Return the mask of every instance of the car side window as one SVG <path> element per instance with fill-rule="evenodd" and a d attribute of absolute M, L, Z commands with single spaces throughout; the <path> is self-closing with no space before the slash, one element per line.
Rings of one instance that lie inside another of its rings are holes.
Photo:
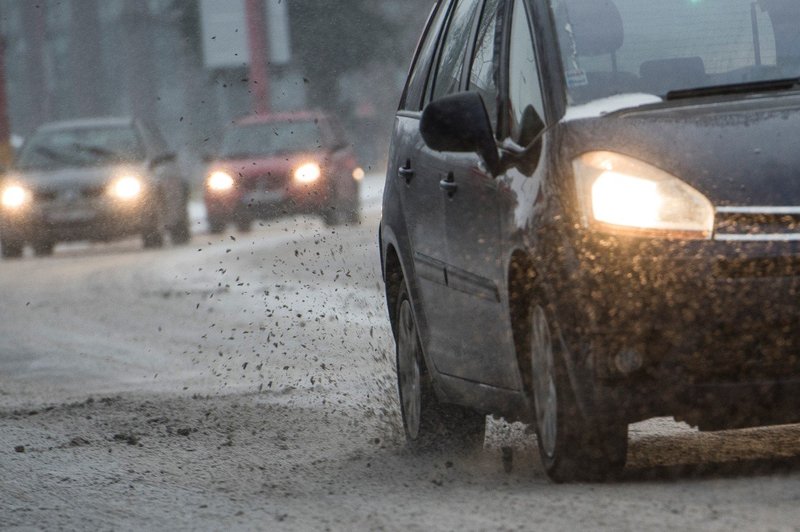
<path fill-rule="evenodd" d="M 509 92 L 508 101 L 509 134 L 512 140 L 524 146 L 530 143 L 540 131 L 532 130 L 531 125 L 545 123 L 545 110 L 532 32 L 523 0 L 515 0 L 511 24 L 510 37 L 508 81 Z M 531 120 L 533 111 L 537 114 L 541 121 Z"/>
<path fill-rule="evenodd" d="M 501 0 L 487 0 L 482 14 L 477 33 L 475 50 L 472 58 L 469 82 L 469 90 L 476 92 L 481 95 L 487 108 L 488 114 L 494 131 L 497 127 L 498 117 L 498 60 L 500 56 L 497 36 L 498 12 Z"/>
<path fill-rule="evenodd" d="M 408 79 L 404 95 L 401 104 L 401 108 L 410 111 L 417 111 L 421 110 L 423 97 L 425 93 L 435 49 L 447 10 L 443 1 L 432 15 L 427 31 L 420 43 L 418 53 Z"/>
<path fill-rule="evenodd" d="M 458 91 L 465 65 L 467 48 L 477 14 L 479 4 L 478 0 L 459 0 L 452 12 L 445 37 L 440 49 L 433 85 L 431 101 Z"/>

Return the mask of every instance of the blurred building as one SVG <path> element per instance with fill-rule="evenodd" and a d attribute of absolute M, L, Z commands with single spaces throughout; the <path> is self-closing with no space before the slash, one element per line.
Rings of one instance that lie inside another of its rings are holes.
<path fill-rule="evenodd" d="M 212 150 L 217 131 L 227 122 L 252 110 L 250 71 L 245 0 L 0 0 L 0 35 L 6 39 L 6 73 L 10 118 L 13 132 L 24 137 L 43 122 L 89 116 L 134 114 L 155 120 L 177 150 L 199 154 Z M 391 119 L 413 44 L 421 26 L 429 0 L 369 0 L 369 6 L 379 6 L 390 18 L 404 21 L 401 35 L 386 35 L 386 39 L 397 40 L 396 55 L 341 73 L 339 83 L 328 88 L 340 95 L 322 104 L 339 112 L 352 127 L 365 158 L 378 159 L 385 150 L 383 138 L 388 138 Z M 309 101 L 306 74 L 307 67 L 291 48 L 293 21 L 286 0 L 258 0 L 265 11 L 270 103 L 273 109 L 284 110 L 305 107 Z"/>

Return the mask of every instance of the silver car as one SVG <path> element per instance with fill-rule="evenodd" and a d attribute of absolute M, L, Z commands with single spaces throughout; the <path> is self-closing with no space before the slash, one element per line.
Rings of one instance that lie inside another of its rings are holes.
<path fill-rule="evenodd" d="M 30 244 L 37 256 L 50 255 L 56 243 L 77 240 L 106 241 L 141 234 L 145 248 L 162 247 L 167 232 L 175 244 L 185 244 L 190 237 L 187 206 L 188 190 L 175 159 L 157 129 L 143 121 L 131 118 L 105 118 L 54 123 L 40 127 L 23 146 L 16 162 L 0 180 L 0 236 L 3 258 L 20 258 L 26 244 Z"/>

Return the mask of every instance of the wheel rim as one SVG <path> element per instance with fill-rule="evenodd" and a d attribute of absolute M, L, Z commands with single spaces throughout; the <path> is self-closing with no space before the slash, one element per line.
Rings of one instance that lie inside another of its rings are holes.
<path fill-rule="evenodd" d="M 558 407 L 555 374 L 553 347 L 550 329 L 544 310 L 538 306 L 534 309 L 532 324 L 532 342 L 531 349 L 535 406 L 537 422 L 537 432 L 543 449 L 548 458 L 553 458 L 555 454 L 557 435 Z"/>
<path fill-rule="evenodd" d="M 408 437 L 414 441 L 418 436 L 419 432 L 421 409 L 421 385 L 419 359 L 419 343 L 410 303 L 406 298 L 401 305 L 399 314 L 397 347 L 398 351 L 398 377 L 403 419 Z"/>

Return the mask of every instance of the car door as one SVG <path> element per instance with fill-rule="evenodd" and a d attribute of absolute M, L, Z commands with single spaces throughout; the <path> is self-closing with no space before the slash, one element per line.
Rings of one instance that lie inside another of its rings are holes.
<path fill-rule="evenodd" d="M 509 314 L 503 303 L 507 266 L 504 256 L 501 224 L 505 214 L 513 210 L 516 195 L 511 192 L 509 174 L 519 171 L 512 167 L 496 178 L 490 174 L 479 156 L 472 154 L 449 154 L 443 192 L 446 197 L 445 214 L 445 229 L 448 246 L 447 266 L 448 296 L 448 314 L 454 335 L 458 338 L 456 349 L 450 353 L 447 368 L 449 375 L 506 389 L 516 389 L 518 379 Z M 480 94 L 483 98 L 499 140 L 526 144 L 532 140 L 525 124 L 533 112 L 543 116 L 544 111 L 531 31 L 524 0 L 486 0 L 475 40 L 467 88 Z M 496 39 L 497 32 L 510 32 L 509 39 Z M 501 91 L 506 91 L 502 98 L 498 97 Z"/>
<path fill-rule="evenodd" d="M 442 29 L 445 25 L 449 11 L 448 3 L 442 3 L 434 13 L 419 48 L 394 125 L 393 143 L 390 154 L 386 188 L 395 190 L 395 194 L 386 196 L 399 198 L 409 245 L 405 251 L 406 263 L 412 264 L 413 272 L 407 272 L 421 340 L 425 351 L 431 359 L 446 348 L 446 330 L 442 321 L 446 298 L 444 262 L 446 258 L 443 200 L 431 167 L 433 155 L 421 139 L 419 128 L 421 112 L 431 81 L 430 73 Z"/>

